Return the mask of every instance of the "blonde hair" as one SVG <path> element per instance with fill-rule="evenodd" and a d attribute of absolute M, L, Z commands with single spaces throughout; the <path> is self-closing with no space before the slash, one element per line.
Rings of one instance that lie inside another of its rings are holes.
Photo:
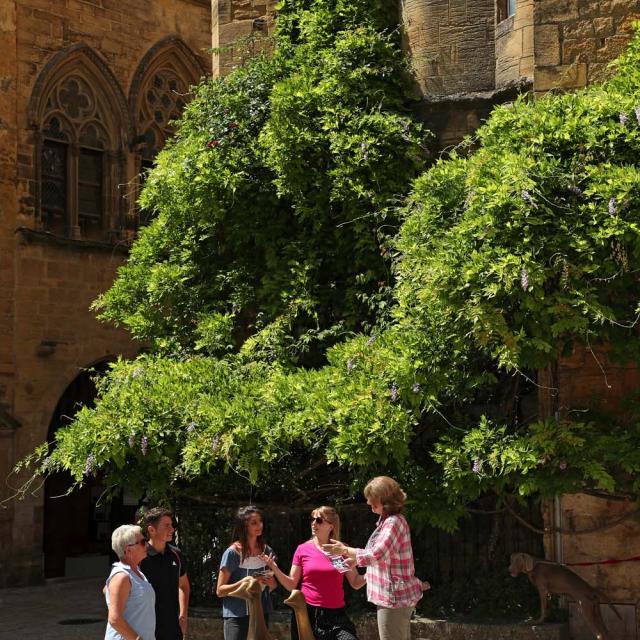
<path fill-rule="evenodd" d="M 403 509 L 407 496 L 398 483 L 393 479 L 387 476 L 379 476 L 370 480 L 365 487 L 363 493 L 367 499 L 372 498 L 379 502 L 382 506 L 384 514 L 389 515 L 394 515 L 400 513 Z"/>
<path fill-rule="evenodd" d="M 312 517 L 316 514 L 333 526 L 330 538 L 336 540 L 340 540 L 340 518 L 335 508 L 327 506 L 320 506 L 312 511 Z"/>
<path fill-rule="evenodd" d="M 121 561 L 123 560 L 127 547 L 135 545 L 137 543 L 139 534 L 144 537 L 141 527 L 137 525 L 126 524 L 120 526 L 113 531 L 111 536 L 112 548 L 115 553 Z"/>

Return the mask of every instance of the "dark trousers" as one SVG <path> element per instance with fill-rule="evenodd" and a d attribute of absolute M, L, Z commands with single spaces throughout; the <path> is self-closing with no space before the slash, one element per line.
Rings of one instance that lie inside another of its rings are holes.
<path fill-rule="evenodd" d="M 168 632 L 166 630 L 160 631 L 156 627 L 156 640 L 182 640 L 183 637 L 182 632 L 179 628 L 177 630 Z"/>
<path fill-rule="evenodd" d="M 307 610 L 311 626 L 316 640 L 357 640 L 356 630 L 351 620 L 347 616 L 344 608 L 332 609 L 314 606 L 307 604 Z M 292 611 L 291 634 L 292 640 L 299 640 L 297 624 L 294 613 Z"/>
<path fill-rule="evenodd" d="M 182 640 L 183 636 L 179 624 L 172 625 L 168 627 L 160 622 L 157 621 L 155 636 L 156 640 Z"/>
<path fill-rule="evenodd" d="M 246 640 L 248 632 L 249 620 L 249 616 L 240 616 L 242 617 L 224 618 L 223 628 L 224 640 Z M 265 615 L 265 622 L 268 626 L 268 616 Z"/>

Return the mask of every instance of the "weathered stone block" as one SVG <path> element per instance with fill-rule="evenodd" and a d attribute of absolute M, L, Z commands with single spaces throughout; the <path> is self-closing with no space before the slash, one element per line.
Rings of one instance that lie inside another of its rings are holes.
<path fill-rule="evenodd" d="M 534 79 L 534 91 L 548 91 L 552 89 L 574 89 L 586 86 L 587 78 L 587 65 L 584 63 L 576 63 L 572 64 L 565 64 L 552 67 L 537 67 Z"/>
<path fill-rule="evenodd" d="M 615 30 L 614 26 L 614 22 L 612 17 L 608 16 L 609 17 L 602 17 L 594 18 L 593 22 L 594 32 L 595 36 L 599 38 L 607 37 L 613 34 Z"/>
<path fill-rule="evenodd" d="M 575 0 L 537 0 L 535 14 L 535 20 L 536 24 L 541 24 L 554 22 L 555 23 L 576 20 L 579 18 L 578 6 Z"/>
<path fill-rule="evenodd" d="M 605 39 L 605 43 L 603 47 L 597 49 L 596 56 L 596 62 L 609 62 L 620 56 L 626 49 L 630 39 L 625 35 L 616 35 Z"/>
<path fill-rule="evenodd" d="M 597 55 L 597 49 L 595 39 L 581 41 L 579 40 L 567 40 L 563 42 L 562 53 L 562 61 L 566 64 L 576 62 L 592 62 L 596 61 Z"/>
<path fill-rule="evenodd" d="M 561 63 L 560 33 L 558 25 L 553 25 L 549 24 L 545 25 L 536 26 L 534 30 L 534 48 L 536 59 L 536 64 L 541 67 L 557 65 Z"/>
<path fill-rule="evenodd" d="M 518 3 L 515 16 L 514 17 L 514 29 L 520 29 L 532 25 L 534 20 L 534 1 L 522 2 Z"/>
<path fill-rule="evenodd" d="M 611 11 L 611 0 L 599 0 L 595 2 L 592 0 L 577 0 L 578 9 L 580 17 L 585 18 L 592 18 L 601 15 L 608 15 Z"/>
<path fill-rule="evenodd" d="M 577 20 L 579 21 L 569 23 L 562 26 L 562 39 L 571 39 L 584 40 L 593 38 L 595 35 L 594 22 L 591 20 Z"/>

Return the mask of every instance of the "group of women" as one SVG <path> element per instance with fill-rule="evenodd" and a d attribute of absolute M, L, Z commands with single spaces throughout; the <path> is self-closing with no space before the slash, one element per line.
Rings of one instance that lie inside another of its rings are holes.
<path fill-rule="evenodd" d="M 249 623 L 248 609 L 245 601 L 229 595 L 252 575 L 263 585 L 262 598 L 263 611 L 267 621 L 272 608 L 270 593 L 276 586 L 276 580 L 290 591 L 299 587 L 304 596 L 311 625 L 316 640 L 356 640 L 356 629 L 345 612 L 344 579 L 356 590 L 367 584 L 367 599 L 376 606 L 380 640 L 408 640 L 410 633 L 410 619 L 416 604 L 430 584 L 415 577 L 409 526 L 402 513 L 407 496 L 396 481 L 386 476 L 380 476 L 371 480 L 363 490 L 367 503 L 380 518 L 364 549 L 349 547 L 340 540 L 340 519 L 335 509 L 324 505 L 311 512 L 311 538 L 296 548 L 288 575 L 279 567 L 273 552 L 263 539 L 263 515 L 257 507 L 249 506 L 238 509 L 234 540 L 223 556 L 217 581 L 217 595 L 223 599 L 224 640 L 246 640 Z M 298 640 L 296 621 L 292 615 L 292 640 Z M 366 569 L 364 575 L 358 571 L 358 566 Z"/>
<path fill-rule="evenodd" d="M 265 542 L 263 536 L 264 522 L 262 512 L 255 506 L 242 507 L 237 513 L 233 541 L 223 554 L 217 582 L 217 595 L 223 599 L 224 640 L 246 640 L 249 627 L 249 612 L 246 600 L 231 595 L 248 577 L 254 577 L 262 586 L 262 609 L 267 622 L 272 609 L 271 594 L 278 582 L 290 591 L 299 588 L 304 596 L 311 627 L 316 640 L 356 640 L 356 629 L 345 612 L 344 579 L 356 590 L 367 584 L 367 600 L 376 605 L 380 640 L 408 640 L 411 616 L 416 604 L 430 585 L 416 578 L 409 528 L 402 512 L 407 496 L 396 481 L 386 476 L 380 476 L 371 480 L 363 490 L 367 503 L 380 518 L 364 549 L 349 547 L 340 540 L 340 519 L 334 507 L 322 506 L 311 511 L 311 538 L 296 548 L 288 575 L 279 567 L 272 549 Z M 124 524 L 112 533 L 112 546 L 119 559 L 113 566 L 105 588 L 109 617 L 105 640 L 153 640 L 155 636 L 154 590 L 139 569 L 140 562 L 147 556 L 147 546 L 140 527 Z M 292 640 L 298 640 L 296 620 L 292 615 Z"/>

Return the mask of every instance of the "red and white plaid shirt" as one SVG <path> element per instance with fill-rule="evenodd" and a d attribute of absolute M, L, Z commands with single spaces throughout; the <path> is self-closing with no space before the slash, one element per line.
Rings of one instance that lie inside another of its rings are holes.
<path fill-rule="evenodd" d="M 356 562 L 358 566 L 366 566 L 367 598 L 372 603 L 385 608 L 402 608 L 414 606 L 422 597 L 421 581 L 414 575 L 415 571 L 409 526 L 405 518 L 401 514 L 396 515 L 381 516 L 374 531 L 368 541 L 365 549 L 356 549 Z"/>

